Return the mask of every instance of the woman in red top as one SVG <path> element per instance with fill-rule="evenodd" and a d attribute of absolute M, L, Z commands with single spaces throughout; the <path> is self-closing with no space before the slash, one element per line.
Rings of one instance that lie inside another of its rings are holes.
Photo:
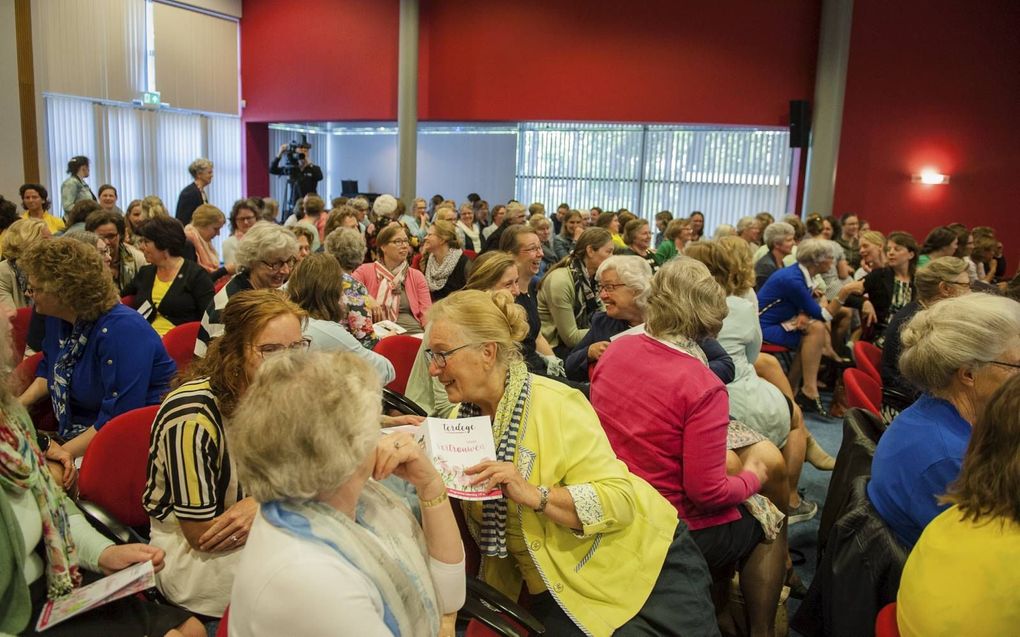
<path fill-rule="evenodd" d="M 727 312 L 724 292 L 702 263 L 682 256 L 665 264 L 653 278 L 647 299 L 645 333 L 619 338 L 606 350 L 594 372 L 590 397 L 615 452 L 634 472 L 657 488 L 680 512 L 713 573 L 737 563 L 751 635 L 772 634 L 775 611 L 783 583 L 786 553 L 786 521 L 768 530 L 742 504 L 757 492 L 767 477 L 764 463 L 750 455 L 736 475 L 727 475 L 728 398 L 724 384 L 709 370 L 705 356 L 694 341 L 717 333 Z M 656 390 L 635 397 L 635 379 Z M 766 543 L 767 534 L 774 534 L 774 541 Z"/>

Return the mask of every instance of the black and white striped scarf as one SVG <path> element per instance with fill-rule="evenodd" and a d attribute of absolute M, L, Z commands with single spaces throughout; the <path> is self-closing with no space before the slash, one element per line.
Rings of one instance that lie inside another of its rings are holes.
<path fill-rule="evenodd" d="M 493 424 L 493 433 L 497 448 L 496 453 L 498 462 L 513 462 L 515 458 L 520 428 L 530 396 L 531 378 L 526 366 L 522 361 L 509 364 L 503 397 L 498 404 Z M 481 553 L 485 556 L 502 558 L 508 556 L 506 537 L 506 530 L 508 507 L 505 496 L 498 499 L 484 501 L 481 530 L 478 540 Z M 479 406 L 471 403 L 462 403 L 458 413 L 458 417 L 482 416 Z"/>

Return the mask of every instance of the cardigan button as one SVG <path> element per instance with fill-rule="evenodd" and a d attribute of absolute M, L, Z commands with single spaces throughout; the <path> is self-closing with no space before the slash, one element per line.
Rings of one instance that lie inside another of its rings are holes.
<path fill-rule="evenodd" d="M 540 550 L 542 546 L 542 545 L 541 541 L 535 540 L 531 543 L 531 549 L 534 551 Z"/>
<path fill-rule="evenodd" d="M 112 365 L 113 363 L 112 359 L 108 359 L 106 362 L 107 365 Z"/>
<path fill-rule="evenodd" d="M 554 588 L 555 592 L 560 593 L 564 590 L 564 585 L 561 583 L 555 583 Z"/>
<path fill-rule="evenodd" d="M 101 329 L 101 332 L 105 334 L 106 333 L 108 332 L 108 328 L 105 328 L 105 327 Z"/>
<path fill-rule="evenodd" d="M 117 397 L 118 396 L 118 392 L 117 391 L 113 391 L 112 394 L 113 397 Z"/>

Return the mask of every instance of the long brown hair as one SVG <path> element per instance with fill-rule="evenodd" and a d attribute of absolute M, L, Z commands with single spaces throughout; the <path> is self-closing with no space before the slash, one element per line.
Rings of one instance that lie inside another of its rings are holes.
<path fill-rule="evenodd" d="M 481 255 L 475 259 L 467 282 L 464 288 L 484 291 L 491 290 L 500 280 L 508 268 L 516 266 L 516 258 L 505 252 L 492 250 Z"/>
<path fill-rule="evenodd" d="M 608 229 L 601 227 L 591 227 L 584 230 L 576 241 L 571 253 L 553 265 L 543 276 L 538 283 L 538 289 L 541 289 L 544 282 L 551 272 L 559 268 L 565 267 L 569 266 L 572 261 L 582 262 L 587 255 L 587 248 L 590 247 L 595 251 L 607 243 L 612 241 L 612 235 Z"/>
<path fill-rule="evenodd" d="M 338 261 L 329 253 L 315 253 L 308 256 L 300 263 L 288 281 L 287 292 L 289 298 L 307 312 L 312 318 L 334 322 L 344 321 L 347 314 L 346 306 L 343 301 L 343 271 Z"/>
<path fill-rule="evenodd" d="M 225 329 L 223 335 L 213 340 L 209 346 L 205 357 L 194 361 L 185 372 L 179 375 L 174 382 L 175 387 L 198 378 L 208 377 L 222 414 L 228 417 L 232 414 L 243 392 L 252 381 L 248 376 L 246 363 L 248 350 L 269 322 L 282 315 L 292 315 L 303 323 L 307 316 L 306 312 L 289 300 L 281 291 L 269 288 L 239 292 L 231 297 L 220 315 Z"/>
<path fill-rule="evenodd" d="M 983 413 L 974 425 L 959 477 L 950 486 L 947 494 L 940 498 L 941 503 L 956 504 L 963 514 L 963 520 L 970 519 L 976 522 L 981 518 L 1004 518 L 1020 524 L 1020 413 L 1020 374 L 1014 374 L 1012 378 L 1002 385 L 990 399 Z"/>

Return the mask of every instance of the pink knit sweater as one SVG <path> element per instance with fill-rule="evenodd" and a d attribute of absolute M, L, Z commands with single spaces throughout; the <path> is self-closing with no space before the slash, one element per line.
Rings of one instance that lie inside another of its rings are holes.
<path fill-rule="evenodd" d="M 703 363 L 687 354 L 643 334 L 618 338 L 604 353 L 594 371 L 591 388 L 591 401 L 616 453 L 629 467 L 631 471 L 651 484 L 673 504 L 692 530 L 724 524 L 739 518 L 738 505 L 760 489 L 760 481 L 751 471 L 743 471 L 735 476 L 727 476 L 725 467 L 728 414 L 728 399 L 725 386 Z"/>

